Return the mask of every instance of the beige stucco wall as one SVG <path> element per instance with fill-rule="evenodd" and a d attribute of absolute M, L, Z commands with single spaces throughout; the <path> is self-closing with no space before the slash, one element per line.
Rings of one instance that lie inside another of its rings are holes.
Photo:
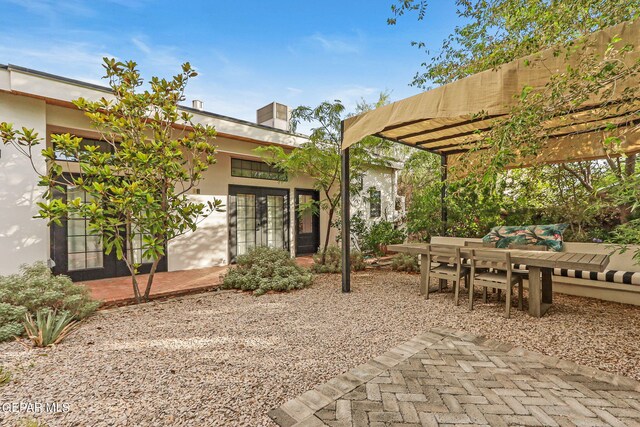
<path fill-rule="evenodd" d="M 1 147 L 0 166 L 0 275 L 8 274 L 16 272 L 20 264 L 31 263 L 40 260 L 47 260 L 49 256 L 49 233 L 45 220 L 32 218 L 38 213 L 37 203 L 43 191 L 37 185 L 38 177 L 27 158 L 11 145 L 5 145 Z M 14 128 L 26 127 L 32 128 L 41 135 L 46 134 L 45 103 L 39 100 L 4 93 L 0 93 L 0 122 L 6 121 L 14 124 Z M 44 161 L 36 161 L 37 170 L 44 171 Z"/>
<path fill-rule="evenodd" d="M 276 188 L 289 190 L 289 215 L 292 220 L 295 214 L 294 199 L 294 192 L 295 188 L 308 189 L 313 189 L 313 181 L 307 177 L 292 177 L 286 182 L 238 177 L 231 177 L 231 157 L 259 160 L 253 150 L 257 146 L 248 142 L 230 140 L 225 138 L 217 138 L 218 152 L 216 156 L 217 163 L 209 168 L 199 186 L 200 194 L 190 196 L 203 200 L 212 200 L 216 198 L 222 200 L 226 207 L 224 212 L 217 212 L 210 215 L 206 220 L 201 223 L 195 232 L 183 235 L 171 242 L 169 246 L 169 271 L 176 270 L 198 268 L 214 265 L 226 265 L 229 261 L 228 256 L 229 250 L 228 227 L 229 217 L 228 202 L 229 185 L 239 185 Z M 289 233 L 290 247 L 293 254 L 295 253 L 295 236 L 294 221 L 290 221 Z M 326 221 L 324 217 L 325 213 L 321 212 L 321 221 Z"/>

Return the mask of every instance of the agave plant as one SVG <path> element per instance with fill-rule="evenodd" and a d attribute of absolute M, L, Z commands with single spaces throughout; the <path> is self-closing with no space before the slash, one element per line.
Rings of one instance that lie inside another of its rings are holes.
<path fill-rule="evenodd" d="M 40 347 L 46 347 L 60 343 L 77 325 L 72 314 L 68 312 L 57 313 L 56 311 L 48 310 L 37 310 L 35 321 L 29 313 L 25 315 L 24 327 L 28 337 L 32 340 L 35 346 Z"/>
<path fill-rule="evenodd" d="M 0 366 L 0 386 L 7 384 L 11 381 L 11 373 L 7 370 L 4 368 Z"/>

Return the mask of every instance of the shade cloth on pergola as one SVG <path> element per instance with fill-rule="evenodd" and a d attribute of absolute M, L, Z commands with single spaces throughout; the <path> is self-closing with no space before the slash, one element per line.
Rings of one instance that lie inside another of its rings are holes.
<path fill-rule="evenodd" d="M 482 138 L 481 132 L 490 130 L 493 124 L 506 117 L 519 100 L 518 96 L 527 85 L 535 90 L 543 89 L 554 74 L 561 73 L 578 62 L 577 55 L 566 55 L 566 50 L 550 49 L 507 63 L 494 70 L 488 70 L 347 119 L 342 122 L 342 263 L 343 291 L 348 292 L 350 288 L 350 264 L 349 147 L 370 135 L 441 155 L 445 179 L 447 171 L 451 166 L 462 165 L 462 156 L 478 156 L 477 145 Z M 640 152 L 640 130 L 638 112 L 640 103 L 620 103 L 615 101 L 626 88 L 640 85 L 637 75 L 618 84 L 605 103 L 597 93 L 570 114 L 556 118 L 545 124 L 547 137 L 534 158 L 520 158 L 510 167 L 521 167 L 536 163 L 553 163 L 599 159 L 610 155 L 604 144 L 607 123 L 615 123 L 626 127 L 617 154 L 628 154 Z M 617 45 L 640 43 L 640 19 L 603 29 L 585 38 L 586 51 L 580 51 L 580 55 L 591 53 L 602 56 L 615 36 L 619 36 L 621 40 Z M 640 59 L 640 45 L 624 58 L 627 63 Z M 443 207 L 443 219 L 446 219 L 446 211 Z M 466 172 L 457 170 L 456 175 Z"/>

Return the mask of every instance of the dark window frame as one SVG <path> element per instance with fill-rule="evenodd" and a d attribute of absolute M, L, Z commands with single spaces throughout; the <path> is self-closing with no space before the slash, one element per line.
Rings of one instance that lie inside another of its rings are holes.
<path fill-rule="evenodd" d="M 374 187 L 370 187 L 368 190 L 369 196 L 369 216 L 371 219 L 376 218 L 381 218 L 381 191 Z"/>
<path fill-rule="evenodd" d="M 231 158 L 231 176 L 233 177 L 259 179 L 269 180 L 283 182 L 288 181 L 288 177 L 286 172 L 264 162 L 239 158 Z"/>
<path fill-rule="evenodd" d="M 93 138 L 89 138 L 81 137 L 82 141 L 81 146 L 98 146 L 101 148 L 98 150 L 109 150 L 104 152 L 114 153 L 114 150 L 110 143 L 106 142 L 106 141 Z M 54 152 L 54 157 L 55 161 L 75 163 L 79 163 L 79 159 L 65 156 L 58 150 L 57 151 L 53 141 L 51 142 Z"/>

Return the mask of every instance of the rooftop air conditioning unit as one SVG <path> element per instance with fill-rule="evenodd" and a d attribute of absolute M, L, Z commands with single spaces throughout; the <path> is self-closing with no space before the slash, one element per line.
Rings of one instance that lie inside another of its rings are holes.
<path fill-rule="evenodd" d="M 290 131 L 290 111 L 289 107 L 283 104 L 273 102 L 257 110 L 257 123 L 261 125 L 270 127 L 286 131 Z"/>

